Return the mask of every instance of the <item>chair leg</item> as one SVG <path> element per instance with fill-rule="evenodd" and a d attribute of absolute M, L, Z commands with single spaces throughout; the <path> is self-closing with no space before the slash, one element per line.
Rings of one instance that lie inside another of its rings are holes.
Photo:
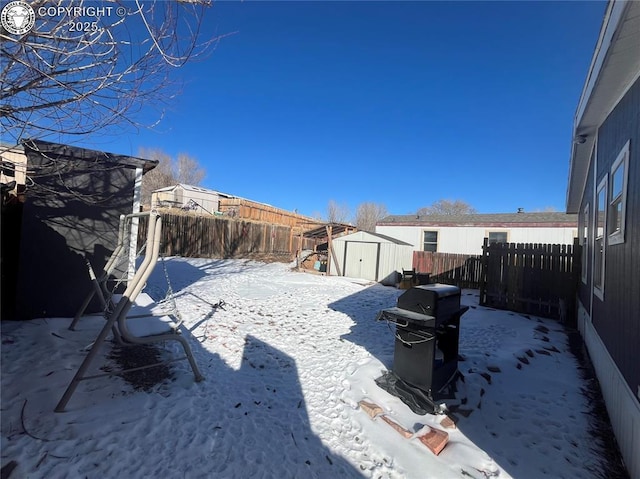
<path fill-rule="evenodd" d="M 113 320 L 111 320 L 106 322 L 103 328 L 94 342 L 91 349 L 84 359 L 62 397 L 56 406 L 55 412 L 63 412 L 68 402 L 75 391 L 79 382 L 83 380 L 84 375 L 93 360 L 97 354 L 100 347 L 106 338 L 113 325 Z"/>
<path fill-rule="evenodd" d="M 185 354 L 188 360 L 194 374 L 196 382 L 201 382 L 204 378 L 199 369 L 196 363 L 194 358 L 190 347 L 187 341 L 184 337 L 180 336 L 176 336 L 174 339 L 180 342 L 185 352 Z"/>
<path fill-rule="evenodd" d="M 77 324 L 81 317 L 84 313 L 90 302 L 93 298 L 96 292 L 92 289 L 87 295 L 81 306 L 74 317 L 74 318 L 68 329 L 74 331 Z"/>
<path fill-rule="evenodd" d="M 80 308 L 76 313 L 73 320 L 68 329 L 74 331 L 77 324 L 83 314 L 90 303 L 94 296 L 97 296 L 104 310 L 106 310 L 107 306 L 107 301 L 101 286 L 105 284 L 107 277 L 106 275 L 102 280 L 98 280 L 91 264 L 89 260 L 85 258 L 85 261 L 92 284 L 92 289 L 85 298 Z"/>

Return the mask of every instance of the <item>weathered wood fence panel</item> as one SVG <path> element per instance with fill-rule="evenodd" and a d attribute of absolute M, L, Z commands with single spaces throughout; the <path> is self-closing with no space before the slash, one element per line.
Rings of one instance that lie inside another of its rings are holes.
<path fill-rule="evenodd" d="M 437 283 L 451 284 L 463 288 L 468 288 L 479 289 L 482 275 L 481 266 L 481 255 L 473 255 L 419 251 L 414 251 L 413 256 L 413 267 L 418 273 L 430 273 L 430 282 Z"/>
<path fill-rule="evenodd" d="M 580 245 L 576 242 L 572 245 L 496 243 L 489 244 L 485 237 L 483 248 L 482 264 L 483 276 L 480 288 L 480 304 L 486 306 L 560 319 L 572 323 L 575 315 L 574 306 L 577 283 L 580 273 Z"/>
<path fill-rule="evenodd" d="M 436 282 L 456 285 L 462 288 L 480 289 L 480 305 L 532 314 L 552 318 L 561 319 L 569 324 L 575 324 L 575 295 L 580 274 L 580 246 L 577 241 L 572 245 L 527 244 L 499 243 L 489 244 L 485 237 L 482 256 L 418 251 L 413 252 L 413 266 L 417 272 L 430 273 L 430 282 Z"/>
<path fill-rule="evenodd" d="M 215 217 L 194 215 L 162 214 L 163 227 L 161 253 L 167 256 L 200 257 L 207 258 L 237 258 L 270 255 L 291 258 L 300 248 L 313 248 L 306 239 L 301 246 L 299 234 L 290 226 L 247 221 L 224 217 Z M 148 218 L 141 217 L 138 232 L 138 249 L 146 242 Z"/>
<path fill-rule="evenodd" d="M 311 226 L 320 226 L 322 222 L 300 214 L 283 210 L 272 206 L 242 198 L 220 198 L 219 203 L 220 212 L 227 216 L 238 219 L 247 219 L 255 221 L 288 226 L 295 227 L 310 225 Z"/>

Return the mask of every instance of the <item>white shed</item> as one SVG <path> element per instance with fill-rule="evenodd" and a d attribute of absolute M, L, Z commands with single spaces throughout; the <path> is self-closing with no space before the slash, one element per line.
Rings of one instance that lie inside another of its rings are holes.
<path fill-rule="evenodd" d="M 171 207 L 194 211 L 198 213 L 203 213 L 214 214 L 219 211 L 219 201 L 220 197 L 227 198 L 228 195 L 212 190 L 196 186 L 181 184 L 175 185 L 155 190 L 152 195 L 152 207 Z"/>
<path fill-rule="evenodd" d="M 338 269 L 343 276 L 358 278 L 379 282 L 383 284 L 392 285 L 396 283 L 398 275 L 404 269 L 412 269 L 413 249 L 411 244 L 382 234 L 360 231 L 351 234 L 338 237 L 332 240 L 333 246 L 338 264 L 337 269 L 334 261 L 331 262 L 329 275 L 338 275 Z"/>

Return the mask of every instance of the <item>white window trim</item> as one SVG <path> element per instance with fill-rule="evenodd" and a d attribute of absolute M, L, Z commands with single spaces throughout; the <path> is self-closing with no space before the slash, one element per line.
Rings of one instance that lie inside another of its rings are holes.
<path fill-rule="evenodd" d="M 589 168 L 593 172 L 594 178 L 592 184 L 591 205 L 593 205 L 590 209 L 589 247 L 590 267 L 591 273 L 589 276 L 589 283 L 588 287 L 591 292 L 589 296 L 589 321 L 592 321 L 593 317 L 593 313 L 595 290 L 594 286 L 595 282 L 594 274 L 595 256 L 595 237 L 594 232 L 595 228 L 597 207 L 596 202 L 596 190 L 595 173 L 597 172 L 598 162 L 598 149 L 599 127 L 595 133 L 594 143 L 593 143 L 590 156 Z"/>
<path fill-rule="evenodd" d="M 581 245 L 583 249 L 583 253 L 580 258 L 584 260 L 582 265 L 581 272 L 581 278 L 583 283 L 587 285 L 587 275 L 589 263 L 589 257 L 588 253 L 590 218 L 589 216 L 590 212 L 590 205 L 588 202 L 583 209 L 582 218 L 584 222 L 581 233 L 579 231 L 580 237 Z M 584 233 L 586 229 L 587 235 L 585 238 Z"/>
<path fill-rule="evenodd" d="M 489 229 L 485 230 L 485 236 L 489 241 L 489 234 L 492 233 L 506 233 L 507 235 L 507 241 L 505 242 L 509 243 L 511 238 L 510 231 L 512 230 L 508 229 L 501 229 L 497 228 L 499 229 Z"/>
<path fill-rule="evenodd" d="M 440 236 L 440 231 L 437 229 L 423 229 L 421 232 L 421 241 L 420 245 L 421 251 L 426 251 L 424 248 L 425 241 L 424 240 L 424 233 L 427 232 L 434 232 L 437 234 L 436 245 L 436 249 L 435 253 L 439 251 Z"/>
<path fill-rule="evenodd" d="M 630 140 L 628 140 L 618 155 L 610 170 L 611 176 L 613 179 L 613 172 L 622 165 L 623 169 L 623 182 L 621 196 L 621 203 L 622 205 L 620 230 L 609 234 L 608 243 L 609 245 L 622 244 L 625 240 L 625 221 L 626 215 L 627 189 L 629 166 Z M 612 191 L 610 187 L 608 194 L 608 203 L 607 208 L 609 208 L 613 199 L 611 197 Z"/>
<path fill-rule="evenodd" d="M 595 216 L 593 233 L 594 235 L 594 273 L 593 290 L 595 295 L 599 298 L 604 301 L 605 278 L 606 276 L 605 272 L 607 241 L 608 237 L 607 232 L 607 220 L 609 203 L 608 202 L 608 174 L 605 175 L 597 186 L 595 194 L 594 211 Z M 596 244 L 599 237 L 597 233 L 598 223 L 599 204 L 598 203 L 598 193 L 604 188 L 605 199 L 602 241 L 602 253 L 597 251 Z M 597 285 L 595 275 L 595 254 L 602 254 L 601 263 L 601 272 L 600 285 Z"/>
<path fill-rule="evenodd" d="M 127 281 L 131 281 L 135 275 L 136 267 L 136 261 L 137 243 L 139 224 L 139 217 L 134 216 L 131 220 L 130 236 L 129 243 L 129 253 L 127 273 L 128 278 Z M 139 167 L 135 169 L 134 191 L 134 195 L 132 209 L 132 213 L 136 214 L 141 211 L 141 196 L 142 188 L 143 168 Z"/>

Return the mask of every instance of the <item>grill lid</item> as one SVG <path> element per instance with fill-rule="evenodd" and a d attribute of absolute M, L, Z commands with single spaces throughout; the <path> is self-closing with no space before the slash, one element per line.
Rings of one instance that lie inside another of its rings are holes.
<path fill-rule="evenodd" d="M 458 287 L 444 284 L 431 284 L 418 286 L 411 288 L 397 298 L 397 307 L 415 312 L 434 316 L 440 321 L 444 320 L 456 313 L 460 308 L 460 290 Z"/>
<path fill-rule="evenodd" d="M 431 284 L 415 286 L 413 289 L 433 292 L 439 299 L 444 298 L 449 296 L 460 295 L 460 290 L 458 287 L 451 285 L 437 283 Z"/>

